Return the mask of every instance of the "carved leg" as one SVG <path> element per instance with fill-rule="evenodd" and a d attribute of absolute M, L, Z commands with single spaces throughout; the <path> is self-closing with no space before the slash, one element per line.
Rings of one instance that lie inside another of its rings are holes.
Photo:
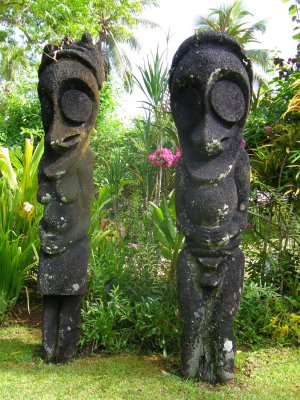
<path fill-rule="evenodd" d="M 55 362 L 56 354 L 56 349 L 58 330 L 58 319 L 59 311 L 60 307 L 59 296 L 49 296 L 45 295 L 43 298 L 43 312 L 42 335 L 42 344 L 43 356 L 46 362 Z"/>
<path fill-rule="evenodd" d="M 186 247 L 180 254 L 177 263 L 177 273 L 179 301 L 182 316 L 184 321 L 184 325 L 181 340 L 181 360 L 182 372 L 185 377 L 194 378 L 200 376 L 201 379 L 211 381 L 212 370 L 211 353 L 211 346 L 209 340 L 208 323 L 210 320 L 210 314 L 212 310 L 208 307 L 211 290 L 207 291 L 200 284 L 200 273 L 199 264 L 189 250 Z"/>
<path fill-rule="evenodd" d="M 80 334 L 80 320 L 82 296 L 44 296 L 43 301 L 43 328 L 42 341 L 43 355 L 46 362 L 61 363 L 67 362 L 75 353 Z"/>
<path fill-rule="evenodd" d="M 181 362 L 183 375 L 192 378 L 198 377 L 199 379 L 213 383 L 220 382 L 225 382 L 233 378 L 234 366 L 234 346 L 233 323 L 239 304 L 243 286 L 244 264 L 244 257 L 241 249 L 235 249 L 232 255 L 218 265 L 218 276 L 221 276 L 220 286 L 214 287 L 204 286 L 200 284 L 202 277 L 201 268 L 198 261 L 186 247 L 180 254 L 177 263 L 177 271 L 179 302 L 184 323 L 181 341 Z"/>
<path fill-rule="evenodd" d="M 216 298 L 214 302 L 214 306 L 212 324 L 212 330 L 213 344 L 215 355 L 215 360 L 216 382 L 226 382 L 233 378 L 234 370 L 234 353 L 235 349 L 233 329 L 233 322 L 239 306 L 243 286 L 244 268 L 244 256 L 241 250 L 238 248 L 233 251 L 232 256 L 227 259 L 223 266 L 224 270 L 222 283 L 218 289 Z"/>
<path fill-rule="evenodd" d="M 61 296 L 61 305 L 59 317 L 59 325 L 57 349 L 56 363 L 64 363 L 68 361 L 74 355 L 76 351 L 76 346 L 78 342 L 80 335 L 81 304 L 82 300 L 82 296 Z"/>

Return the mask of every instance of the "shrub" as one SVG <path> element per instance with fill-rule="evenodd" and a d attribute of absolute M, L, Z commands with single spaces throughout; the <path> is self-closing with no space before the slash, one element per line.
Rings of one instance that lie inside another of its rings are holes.
<path fill-rule="evenodd" d="M 280 295 L 275 287 L 254 283 L 250 280 L 246 282 L 239 311 L 235 323 L 235 331 L 238 344 L 253 346 L 254 345 L 273 345 L 271 344 L 299 345 L 300 321 L 300 317 L 291 311 L 291 305 L 288 298 Z"/>
<path fill-rule="evenodd" d="M 160 265 L 156 247 L 151 243 L 127 243 L 116 238 L 107 233 L 106 237 L 98 243 L 97 250 L 93 251 L 89 291 L 83 309 L 83 315 L 81 345 L 92 344 L 92 350 L 102 347 L 107 351 L 118 351 L 126 349 L 140 349 L 152 351 L 159 351 L 165 354 L 178 351 L 180 324 L 177 315 L 177 298 L 175 289 L 166 279 L 163 269 Z"/>
<path fill-rule="evenodd" d="M 12 83 L 8 83 L 3 86 L 0 101 L 0 145 L 4 147 L 11 147 L 18 146 L 23 148 L 25 138 L 31 136 L 37 137 L 39 140 L 42 136 L 42 124 L 40 114 L 40 106 L 37 94 L 37 82 L 31 78 L 25 79 L 24 77 L 20 82 Z"/>

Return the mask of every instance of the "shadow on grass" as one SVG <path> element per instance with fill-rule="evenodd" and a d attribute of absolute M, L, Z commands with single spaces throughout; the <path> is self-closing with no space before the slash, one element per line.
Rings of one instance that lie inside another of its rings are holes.
<path fill-rule="evenodd" d="M 3 343 L 4 341 L 0 339 L 0 363 L 9 362 L 16 362 L 14 363 L 23 362 L 33 362 L 40 361 L 40 346 L 33 344 L 26 344 L 19 340 L 14 339 L 10 341 L 9 340 L 5 340 L 6 343 Z M 0 366 L 1 369 L 1 363 Z"/>

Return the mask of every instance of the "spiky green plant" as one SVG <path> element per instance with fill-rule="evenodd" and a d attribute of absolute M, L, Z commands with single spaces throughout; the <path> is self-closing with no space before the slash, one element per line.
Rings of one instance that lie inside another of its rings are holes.
<path fill-rule="evenodd" d="M 160 110 L 163 106 L 164 98 L 166 94 L 167 90 L 168 82 L 168 68 L 164 65 L 163 58 L 163 54 L 159 54 L 159 48 L 157 47 L 156 53 L 151 55 L 151 59 L 147 58 L 147 62 L 145 62 L 143 67 L 138 67 L 141 75 L 141 79 L 135 76 L 134 75 L 134 80 L 136 84 L 143 93 L 146 96 L 147 100 L 142 102 L 146 107 L 155 113 Z"/>

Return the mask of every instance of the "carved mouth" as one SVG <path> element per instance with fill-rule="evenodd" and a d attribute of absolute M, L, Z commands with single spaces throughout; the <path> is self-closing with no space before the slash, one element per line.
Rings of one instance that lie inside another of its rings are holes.
<path fill-rule="evenodd" d="M 71 147 L 76 145 L 80 140 L 80 134 L 74 134 L 65 138 L 62 142 L 62 146 L 65 147 Z"/>

